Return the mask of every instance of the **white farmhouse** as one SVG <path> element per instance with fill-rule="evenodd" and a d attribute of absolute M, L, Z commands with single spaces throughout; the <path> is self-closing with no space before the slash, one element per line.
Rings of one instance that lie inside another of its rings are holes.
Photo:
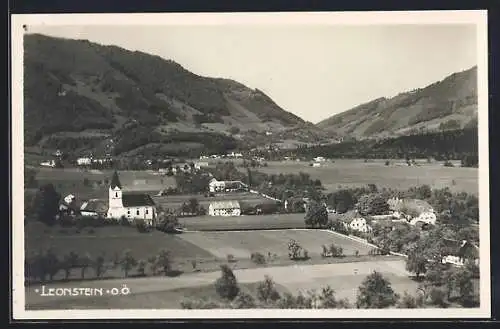
<path fill-rule="evenodd" d="M 208 214 L 211 216 L 240 216 L 241 214 L 241 207 L 238 201 L 218 201 L 210 203 L 208 210 Z"/>
<path fill-rule="evenodd" d="M 352 220 L 349 225 L 349 228 L 353 230 L 365 233 L 371 232 L 372 228 L 367 224 L 365 219 L 363 218 L 356 218 Z"/>
<path fill-rule="evenodd" d="M 156 217 L 156 207 L 154 202 L 151 197 L 147 194 L 123 192 L 122 187 L 116 170 L 113 175 L 109 189 L 109 205 L 107 213 L 107 217 L 112 218 L 121 218 L 123 215 L 131 221 L 134 219 L 143 219 L 151 223 Z"/>
<path fill-rule="evenodd" d="M 437 217 L 435 213 L 430 211 L 425 211 L 427 212 L 422 212 L 419 216 L 414 218 L 410 220 L 410 224 L 412 225 L 416 225 L 419 222 L 426 224 L 430 224 L 435 225 L 436 223 Z"/>
<path fill-rule="evenodd" d="M 92 159 L 88 157 L 82 157 L 77 159 L 77 165 L 81 166 L 90 165 L 91 165 L 92 161 Z"/>
<path fill-rule="evenodd" d="M 55 160 L 49 160 L 47 161 L 41 162 L 40 164 L 41 166 L 54 168 L 56 165 Z"/>

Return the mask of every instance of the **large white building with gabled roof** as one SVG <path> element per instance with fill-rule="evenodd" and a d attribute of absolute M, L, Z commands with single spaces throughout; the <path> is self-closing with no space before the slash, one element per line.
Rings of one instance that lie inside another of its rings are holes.
<path fill-rule="evenodd" d="M 115 171 L 112 178 L 109 189 L 109 205 L 107 213 L 107 217 L 112 218 L 118 218 L 125 217 L 130 220 L 137 219 L 143 219 L 151 223 L 156 217 L 156 206 L 153 200 L 148 194 L 138 193 L 124 192 L 118 176 L 118 173 Z"/>

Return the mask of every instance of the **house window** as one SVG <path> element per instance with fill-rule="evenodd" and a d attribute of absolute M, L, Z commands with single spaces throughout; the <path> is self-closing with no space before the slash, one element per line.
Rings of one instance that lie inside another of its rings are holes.
<path fill-rule="evenodd" d="M 148 213 L 148 209 L 146 209 L 145 212 L 146 216 Z"/>
<path fill-rule="evenodd" d="M 116 191 L 115 195 L 116 199 L 118 197 L 118 193 Z"/>
<path fill-rule="evenodd" d="M 139 209 L 137 209 L 136 214 L 137 215 L 141 214 L 140 213 Z"/>
<path fill-rule="evenodd" d="M 130 215 L 130 210 L 127 210 L 127 215 L 131 216 Z"/>

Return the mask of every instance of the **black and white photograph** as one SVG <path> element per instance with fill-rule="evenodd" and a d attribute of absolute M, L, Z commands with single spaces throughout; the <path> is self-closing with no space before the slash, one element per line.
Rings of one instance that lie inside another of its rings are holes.
<path fill-rule="evenodd" d="M 483 318 L 491 316 L 489 217 L 487 11 L 431 11 L 427 12 L 382 12 L 171 14 L 57 14 L 12 15 L 12 51 L 13 309 L 15 319 L 182 318 Z"/>

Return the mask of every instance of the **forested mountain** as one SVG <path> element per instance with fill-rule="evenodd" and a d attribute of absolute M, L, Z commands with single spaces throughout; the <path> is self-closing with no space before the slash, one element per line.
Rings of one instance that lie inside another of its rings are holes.
<path fill-rule="evenodd" d="M 25 142 L 27 146 L 44 146 L 48 148 L 61 146 L 93 150 L 112 146 L 116 153 L 128 152 L 141 147 L 170 148 L 175 144 L 184 150 L 202 148 L 217 145 L 235 144 L 231 135 L 249 130 L 260 132 L 283 130 L 304 124 L 303 120 L 279 107 L 271 98 L 258 89 L 251 89 L 235 81 L 224 79 L 202 77 L 188 71 L 174 61 L 136 51 L 130 51 L 114 46 L 104 46 L 84 40 L 76 40 L 57 38 L 36 34 L 28 34 L 24 40 L 24 120 Z"/>
<path fill-rule="evenodd" d="M 462 129 L 466 127 L 476 127 L 478 107 L 477 94 L 477 66 L 465 71 L 452 74 L 444 79 L 425 87 L 402 93 L 392 98 L 379 98 L 321 121 L 317 126 L 321 128 L 334 131 L 343 136 L 349 136 L 359 138 L 382 137 L 414 134 L 420 133 L 422 129 L 429 131 Z"/>

